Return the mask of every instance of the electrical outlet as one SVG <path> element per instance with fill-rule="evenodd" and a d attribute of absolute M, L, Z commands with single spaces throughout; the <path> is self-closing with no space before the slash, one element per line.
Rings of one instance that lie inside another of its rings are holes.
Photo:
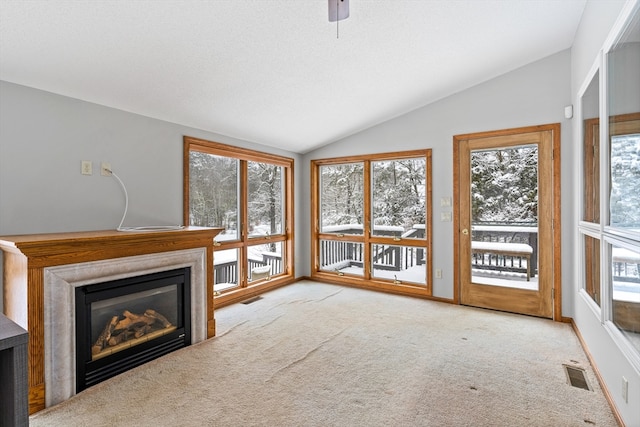
<path fill-rule="evenodd" d="M 441 222 L 451 222 L 452 220 L 451 212 L 441 212 Z"/>
<path fill-rule="evenodd" d="M 627 402 L 628 404 L 628 381 L 623 375 L 622 380 L 622 398 L 626 404 Z"/>
<path fill-rule="evenodd" d="M 84 175 L 92 175 L 92 163 L 91 161 L 83 160 L 81 163 L 81 173 Z"/>
<path fill-rule="evenodd" d="M 436 269 L 435 271 L 435 275 L 437 279 L 441 279 L 442 277 L 442 269 Z"/>
<path fill-rule="evenodd" d="M 108 177 L 112 175 L 111 167 L 110 163 L 106 162 L 102 162 L 101 165 L 101 174 L 102 176 L 106 176 Z"/>
<path fill-rule="evenodd" d="M 449 197 L 442 197 L 440 202 L 440 206 L 443 207 L 450 207 L 451 205 L 451 198 Z"/>

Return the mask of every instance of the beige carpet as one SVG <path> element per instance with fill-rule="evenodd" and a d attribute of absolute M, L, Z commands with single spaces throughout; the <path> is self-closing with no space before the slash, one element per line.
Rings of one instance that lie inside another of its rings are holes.
<path fill-rule="evenodd" d="M 32 426 L 453 426 L 617 426 L 586 357 L 570 326 L 546 320 L 305 281 L 266 294 L 252 304 L 237 304 L 217 311 L 218 337 L 178 351 L 102 383 L 61 404 L 38 413 L 30 419 Z M 594 392 L 569 386 L 562 364 L 584 368 Z"/>

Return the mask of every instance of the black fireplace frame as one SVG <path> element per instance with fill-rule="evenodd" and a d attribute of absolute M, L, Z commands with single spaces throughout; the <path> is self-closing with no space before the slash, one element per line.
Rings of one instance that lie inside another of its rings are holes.
<path fill-rule="evenodd" d="M 76 337 L 76 393 L 119 374 L 183 347 L 191 345 L 191 267 L 181 268 L 78 287 L 75 291 Z M 176 330 L 164 335 L 96 360 L 92 360 L 91 347 L 91 303 L 102 300 L 154 289 L 173 284 L 178 285 L 178 322 Z"/>

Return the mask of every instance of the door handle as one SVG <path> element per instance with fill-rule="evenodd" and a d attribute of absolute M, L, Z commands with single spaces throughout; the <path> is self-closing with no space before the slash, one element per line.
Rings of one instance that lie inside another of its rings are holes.
<path fill-rule="evenodd" d="M 467 230 L 466 228 L 462 230 L 462 234 L 467 235 L 469 234 L 468 228 Z"/>

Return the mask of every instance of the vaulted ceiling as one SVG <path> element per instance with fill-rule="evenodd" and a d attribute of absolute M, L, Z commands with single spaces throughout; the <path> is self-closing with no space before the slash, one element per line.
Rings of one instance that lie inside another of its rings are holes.
<path fill-rule="evenodd" d="M 351 16 L 337 25 L 328 21 L 327 0 L 138 0 L 134 1 L 96 0 L 0 0 L 0 79 L 156 118 L 299 153 L 309 151 L 570 47 L 587 0 L 350 0 Z"/>

